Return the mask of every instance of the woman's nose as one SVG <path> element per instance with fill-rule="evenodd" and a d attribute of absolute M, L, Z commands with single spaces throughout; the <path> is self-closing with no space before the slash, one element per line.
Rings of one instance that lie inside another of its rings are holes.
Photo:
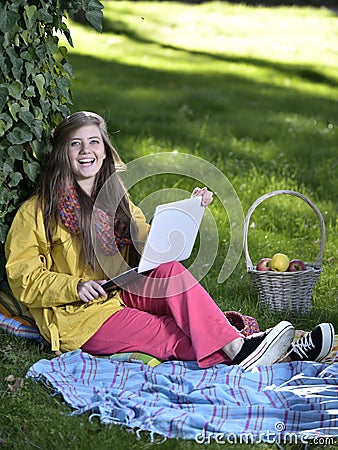
<path fill-rule="evenodd" d="M 88 153 L 89 151 L 89 145 L 84 142 L 81 143 L 80 153 Z"/>

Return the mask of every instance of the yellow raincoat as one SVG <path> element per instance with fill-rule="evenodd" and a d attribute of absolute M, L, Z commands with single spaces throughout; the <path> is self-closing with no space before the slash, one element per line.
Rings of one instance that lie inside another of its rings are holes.
<path fill-rule="evenodd" d="M 42 335 L 51 345 L 53 350 L 71 351 L 80 348 L 100 327 L 110 316 L 123 307 L 118 290 L 110 292 L 108 298 L 101 297 L 89 303 L 83 303 L 79 298 L 77 291 L 78 282 L 82 281 L 107 279 L 107 277 L 101 270 L 94 272 L 90 266 L 85 262 L 80 238 L 70 233 L 60 222 L 53 237 L 53 247 L 52 251 L 47 241 L 43 220 L 42 211 L 38 204 L 36 195 L 25 202 L 19 209 L 10 228 L 5 245 L 6 267 L 9 284 L 15 297 L 28 307 L 38 326 Z M 149 228 L 141 209 L 130 203 L 131 212 L 137 225 L 138 235 L 136 239 L 141 242 L 145 241 Z M 128 266 L 118 253 L 111 257 L 111 264 L 116 274 L 123 272 Z M 121 249 L 121 255 L 128 260 L 129 245 Z"/>

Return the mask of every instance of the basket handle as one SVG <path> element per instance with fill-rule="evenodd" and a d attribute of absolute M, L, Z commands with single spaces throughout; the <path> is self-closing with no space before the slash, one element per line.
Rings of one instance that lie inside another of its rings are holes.
<path fill-rule="evenodd" d="M 253 264 L 249 255 L 248 246 L 248 231 L 250 219 L 253 212 L 259 204 L 260 204 L 265 200 L 271 197 L 279 195 L 284 194 L 292 195 L 300 198 L 306 202 L 314 210 L 318 217 L 320 222 L 321 230 L 321 242 L 319 252 L 316 260 L 314 264 L 314 268 L 319 269 L 322 267 L 322 261 L 324 249 L 325 241 L 325 224 L 322 216 L 318 208 L 307 198 L 302 194 L 298 192 L 290 190 L 277 190 L 266 194 L 257 199 L 250 207 L 244 221 L 243 240 L 243 244 L 245 255 L 247 269 L 253 268 Z"/>

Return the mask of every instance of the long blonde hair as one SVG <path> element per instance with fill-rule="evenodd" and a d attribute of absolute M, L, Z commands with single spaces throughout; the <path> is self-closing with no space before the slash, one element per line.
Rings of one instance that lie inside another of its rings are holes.
<path fill-rule="evenodd" d="M 43 213 L 43 218 L 48 242 L 52 248 L 53 227 L 59 223 L 58 199 L 65 182 L 74 186 L 77 192 L 80 205 L 80 235 L 82 240 L 85 259 L 94 269 L 99 268 L 91 236 L 91 217 L 95 200 L 105 182 L 115 173 L 125 169 L 125 165 L 109 139 L 106 123 L 102 117 L 95 113 L 83 111 L 74 113 L 63 120 L 51 133 L 52 151 L 41 175 L 37 189 L 38 196 Z M 70 136 L 75 130 L 87 125 L 95 125 L 99 128 L 104 144 L 106 155 L 101 168 L 96 176 L 91 197 L 83 191 L 77 183 L 72 172 L 68 154 L 68 147 Z M 116 216 L 126 224 L 126 237 L 130 237 L 131 233 L 130 227 L 134 226 L 130 212 L 128 195 L 119 177 L 115 176 L 113 180 L 113 188 L 111 192 L 111 199 L 113 206 L 117 205 Z"/>

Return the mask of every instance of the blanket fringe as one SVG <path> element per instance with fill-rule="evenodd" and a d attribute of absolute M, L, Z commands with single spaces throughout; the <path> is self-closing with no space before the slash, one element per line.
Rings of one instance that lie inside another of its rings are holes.
<path fill-rule="evenodd" d="M 135 432 L 137 439 L 137 440 L 141 440 L 141 434 L 142 430 L 146 434 L 150 436 L 150 442 L 153 443 L 157 444 L 161 444 L 168 440 L 168 439 L 166 436 L 160 435 L 157 433 L 153 431 L 149 432 L 150 431 L 141 428 L 137 428 L 139 429 L 133 430 Z M 157 441 L 156 438 L 157 436 L 163 438 L 159 441 Z"/>

